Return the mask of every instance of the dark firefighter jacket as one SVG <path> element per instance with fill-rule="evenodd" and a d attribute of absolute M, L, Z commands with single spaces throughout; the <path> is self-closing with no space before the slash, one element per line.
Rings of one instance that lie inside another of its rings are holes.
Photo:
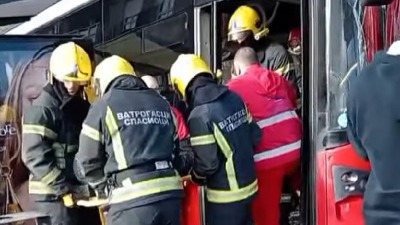
<path fill-rule="evenodd" d="M 347 105 L 348 127 L 349 138 L 352 144 L 360 156 L 369 160 L 371 165 L 371 171 L 365 189 L 363 207 L 365 221 L 366 225 L 375 225 L 380 224 L 391 225 L 400 224 L 400 172 L 400 150 L 400 105 L 399 101 L 400 91 L 400 56 L 394 56 L 388 55 L 384 52 L 378 52 L 371 63 L 363 69 L 350 85 Z"/>
<path fill-rule="evenodd" d="M 189 106 L 192 110 L 189 116 L 188 123 L 191 137 L 190 139 L 195 157 L 192 175 L 195 179 L 202 179 L 206 180 L 207 190 L 207 198 L 209 202 L 220 203 L 226 203 L 250 200 L 254 196 L 258 189 L 253 156 L 253 147 L 257 144 L 261 137 L 261 132 L 256 123 L 254 123 L 243 102 L 239 96 L 227 89 L 227 87 L 217 85 L 212 78 L 205 76 L 198 76 L 192 83 L 188 89 Z"/>
<path fill-rule="evenodd" d="M 257 44 L 257 55 L 259 59 L 261 65 L 266 68 L 274 71 L 284 77 L 292 83 L 296 88 L 298 95 L 299 93 L 299 88 L 297 85 L 296 72 L 294 66 L 292 66 L 291 60 L 289 54 L 285 48 L 280 44 L 271 41 L 267 39 L 263 39 L 261 42 Z"/>
<path fill-rule="evenodd" d="M 86 186 L 79 183 L 73 171 L 73 163 L 75 155 L 78 150 L 79 136 L 83 121 L 86 116 L 90 106 L 88 102 L 77 96 L 70 96 L 61 83 L 55 81 L 54 85 L 47 85 L 37 99 L 33 101 L 31 106 L 26 109 L 23 115 L 22 134 L 22 160 L 30 171 L 31 175 L 29 183 L 29 193 L 39 200 L 56 200 L 64 193 L 89 194 L 84 192 L 88 192 Z"/>
<path fill-rule="evenodd" d="M 173 163 L 181 176 L 185 176 L 188 175 L 193 163 L 193 152 L 191 149 L 189 137 L 189 130 L 182 113 L 175 107 L 172 105 L 170 105 L 171 109 L 174 114 L 176 119 L 177 129 L 177 134 L 179 139 L 180 151 L 174 158 Z"/>
<path fill-rule="evenodd" d="M 84 122 L 80 139 L 80 147 L 77 156 L 78 163 L 87 182 L 94 187 L 104 181 L 104 177 L 108 177 L 113 180 L 114 186 L 110 196 L 110 204 L 119 204 L 119 207 L 133 207 L 148 204 L 169 198 L 181 197 L 183 192 L 180 178 L 172 164 L 173 156 L 178 149 L 179 143 L 174 115 L 168 102 L 154 90 L 147 88 L 143 81 L 133 76 L 128 75 L 117 78 L 110 84 L 103 97 L 93 104 Z"/>

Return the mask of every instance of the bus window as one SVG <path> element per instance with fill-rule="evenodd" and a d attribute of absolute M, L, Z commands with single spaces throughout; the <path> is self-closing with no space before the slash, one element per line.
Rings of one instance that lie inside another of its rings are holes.
<path fill-rule="evenodd" d="M 386 7 L 386 28 L 385 26 L 386 31 L 384 33 L 386 34 L 385 41 L 385 48 L 389 48 L 392 43 L 396 40 L 400 40 L 400 1 L 396 0 L 397 1 L 394 1 Z"/>

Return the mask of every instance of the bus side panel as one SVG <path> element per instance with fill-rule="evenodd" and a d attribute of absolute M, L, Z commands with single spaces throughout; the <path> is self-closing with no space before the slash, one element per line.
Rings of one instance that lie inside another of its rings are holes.
<path fill-rule="evenodd" d="M 186 182 L 185 180 L 184 185 L 184 189 L 185 195 L 182 206 L 181 221 L 182 225 L 200 225 L 201 220 L 200 197 L 199 199 L 200 193 L 199 189 L 200 190 L 199 186 L 191 182 Z"/>
<path fill-rule="evenodd" d="M 320 151 L 317 155 L 317 162 L 316 169 L 317 167 L 316 176 L 316 216 L 317 224 L 315 225 L 327 225 L 327 216 L 326 212 L 327 206 L 327 197 L 326 199 L 327 193 L 327 181 L 327 176 L 326 178 L 327 173 L 326 166 L 327 168 L 326 161 L 326 156 L 325 151 Z"/>
<path fill-rule="evenodd" d="M 319 214 L 318 215 L 317 225 L 346 225 L 350 224 L 355 225 L 364 225 L 364 222 L 362 212 L 362 196 L 366 181 L 370 170 L 370 166 L 368 162 L 360 158 L 350 144 L 320 152 L 318 156 L 318 170 L 322 171 L 323 174 L 318 173 L 317 180 L 317 205 L 318 207 L 317 212 L 323 213 L 325 215 Z"/>

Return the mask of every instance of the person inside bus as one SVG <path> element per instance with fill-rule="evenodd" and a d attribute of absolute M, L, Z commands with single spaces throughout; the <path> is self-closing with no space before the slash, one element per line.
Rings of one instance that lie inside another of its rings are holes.
<path fill-rule="evenodd" d="M 301 46 L 301 29 L 298 27 L 294 27 L 296 28 L 291 29 L 289 33 L 288 44 L 288 51 L 290 58 L 290 60 L 294 69 L 296 77 L 296 84 L 298 88 L 299 93 L 297 101 L 297 112 L 301 117 L 301 108 L 302 104 L 301 100 L 302 88 L 302 68 L 301 55 L 302 51 Z"/>
<path fill-rule="evenodd" d="M 253 8 L 246 5 L 242 5 L 233 13 L 229 21 L 228 28 L 228 41 L 233 41 L 239 43 L 240 47 L 249 46 L 253 48 L 257 53 L 258 58 L 261 65 L 266 68 L 272 70 L 281 75 L 292 83 L 296 88 L 297 93 L 299 88 L 297 87 L 295 70 L 290 64 L 290 57 L 285 47 L 278 43 L 274 42 L 267 37 L 269 30 L 267 27 L 266 22 L 262 20 L 258 12 Z"/>
<path fill-rule="evenodd" d="M 227 84 L 228 87 L 242 98 L 254 120 L 262 130 L 262 138 L 260 143 L 256 147 L 254 153 L 259 188 L 259 192 L 253 203 L 253 217 L 257 225 L 280 225 L 280 202 L 284 180 L 285 176 L 299 175 L 298 171 L 300 160 L 300 151 L 302 131 L 301 130 L 301 122 L 295 111 L 296 107 L 296 96 L 294 87 L 285 79 L 272 71 L 261 67 L 258 61 L 256 53 L 251 47 L 242 47 L 236 53 L 234 59 L 234 71 L 233 78 Z"/>
<path fill-rule="evenodd" d="M 301 55 L 302 51 L 301 46 L 301 31 L 299 27 L 294 27 L 296 28 L 291 29 L 289 33 L 288 42 L 288 52 L 292 62 L 293 62 L 293 65 L 296 77 L 296 85 L 298 86 L 300 95 L 302 92 L 302 72 Z"/>
<path fill-rule="evenodd" d="M 398 150 L 400 145 L 400 105 L 398 101 L 400 94 L 400 78 L 399 74 L 400 68 L 400 40 L 391 45 L 387 52 L 381 51 L 377 52 L 371 62 L 361 70 L 359 75 L 350 84 L 347 106 L 347 128 L 349 140 L 356 151 L 360 156 L 370 162 L 371 170 L 365 187 L 363 203 L 363 214 L 366 225 L 375 225 L 379 224 L 392 225 L 396 225 L 400 224 L 400 175 L 400 154 Z"/>

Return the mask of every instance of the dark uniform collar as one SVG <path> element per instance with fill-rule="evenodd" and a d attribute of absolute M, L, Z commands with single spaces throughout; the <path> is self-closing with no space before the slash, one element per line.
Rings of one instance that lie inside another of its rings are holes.
<path fill-rule="evenodd" d="M 114 79 L 108 86 L 105 91 L 105 93 L 112 89 L 135 90 L 148 89 L 148 88 L 144 82 L 140 78 L 130 75 L 123 75 Z"/>
<path fill-rule="evenodd" d="M 57 100 L 60 105 L 61 110 L 65 105 L 67 105 L 71 100 L 78 99 L 82 99 L 81 96 L 83 92 L 83 88 L 80 89 L 76 95 L 72 96 L 70 95 L 64 86 L 64 84 L 63 83 L 56 80 L 55 81 L 54 79 L 53 84 L 48 84 L 42 89 L 55 99 Z"/>
<path fill-rule="evenodd" d="M 227 87 L 220 85 L 218 85 L 216 81 L 210 76 L 206 75 L 201 75 L 197 77 L 189 84 L 187 91 L 187 101 L 190 109 L 192 109 L 197 106 L 200 105 L 215 101 L 217 99 L 221 96 L 228 91 Z"/>
<path fill-rule="evenodd" d="M 265 51 L 270 44 L 272 42 L 267 38 L 263 38 L 254 44 L 254 48 L 257 54 L 257 56 L 259 60 L 259 62 L 263 62 L 265 59 Z"/>
<path fill-rule="evenodd" d="M 64 116 L 66 120 L 77 124 L 81 124 L 85 118 L 88 112 L 90 105 L 88 101 L 84 99 L 78 94 L 73 96 L 69 95 L 62 82 L 55 81 L 53 84 L 48 84 L 44 87 L 43 91 L 48 93 L 51 97 L 57 101 L 58 108 L 62 111 Z M 83 87 L 80 91 L 80 93 L 83 93 Z"/>

